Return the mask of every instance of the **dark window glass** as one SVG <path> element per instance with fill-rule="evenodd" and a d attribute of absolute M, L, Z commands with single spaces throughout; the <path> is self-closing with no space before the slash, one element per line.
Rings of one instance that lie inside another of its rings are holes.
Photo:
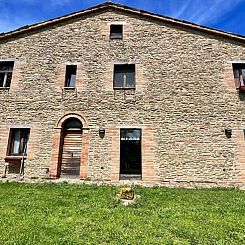
<path fill-rule="evenodd" d="M 12 77 L 14 62 L 12 61 L 3 61 L 5 62 L 0 62 L 0 87 L 6 87 L 6 88 L 10 87 Z"/>
<path fill-rule="evenodd" d="M 135 64 L 121 64 L 119 65 L 114 65 L 114 88 L 135 88 Z"/>
<path fill-rule="evenodd" d="M 121 129 L 121 136 L 120 134 L 121 140 L 140 140 L 141 138 L 141 129 Z"/>
<path fill-rule="evenodd" d="M 233 70 L 234 78 L 236 82 L 236 87 L 245 86 L 245 64 L 233 64 Z"/>
<path fill-rule="evenodd" d="M 120 178 L 125 178 L 121 175 L 135 175 L 133 174 L 141 175 L 142 171 L 141 162 L 142 162 L 141 151 L 141 129 L 121 129 L 120 134 Z"/>
<path fill-rule="evenodd" d="M 83 127 L 82 123 L 76 118 L 70 118 L 66 120 L 63 126 L 63 127 L 65 130 L 69 130 L 82 129 Z"/>
<path fill-rule="evenodd" d="M 27 150 L 28 143 L 29 139 L 30 129 L 26 129 L 20 128 L 22 129 L 11 129 L 10 134 L 11 139 L 10 140 L 10 144 L 9 155 L 21 155 L 26 154 Z"/>
<path fill-rule="evenodd" d="M 122 39 L 123 35 L 123 25 L 119 25 L 113 24 L 110 26 L 110 38 L 113 39 Z"/>
<path fill-rule="evenodd" d="M 66 87 L 75 87 L 76 83 L 76 78 L 77 66 L 75 65 L 67 65 L 66 68 L 65 86 Z"/>

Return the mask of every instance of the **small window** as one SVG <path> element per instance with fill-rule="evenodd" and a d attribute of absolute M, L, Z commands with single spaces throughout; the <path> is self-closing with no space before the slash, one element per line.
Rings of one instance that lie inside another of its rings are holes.
<path fill-rule="evenodd" d="M 233 72 L 236 85 L 237 89 L 238 88 L 244 87 L 245 89 L 245 64 L 233 64 Z"/>
<path fill-rule="evenodd" d="M 22 155 L 26 155 L 27 151 L 27 148 L 29 139 L 30 129 L 24 128 L 14 128 L 16 129 L 11 129 L 10 133 L 10 137 L 9 142 L 10 142 L 9 147 L 9 155 L 18 156 Z"/>
<path fill-rule="evenodd" d="M 65 86 L 66 87 L 75 87 L 76 83 L 76 79 L 77 65 L 67 65 L 66 68 Z"/>
<path fill-rule="evenodd" d="M 2 61 L 4 62 L 0 62 L 0 87 L 5 88 L 9 88 L 11 83 L 12 76 L 14 63 L 13 61 Z"/>
<path fill-rule="evenodd" d="M 123 25 L 113 24 L 110 26 L 110 38 L 113 39 L 122 39 L 123 37 Z"/>
<path fill-rule="evenodd" d="M 120 65 L 114 65 L 114 88 L 135 88 L 135 64 L 122 64 Z"/>

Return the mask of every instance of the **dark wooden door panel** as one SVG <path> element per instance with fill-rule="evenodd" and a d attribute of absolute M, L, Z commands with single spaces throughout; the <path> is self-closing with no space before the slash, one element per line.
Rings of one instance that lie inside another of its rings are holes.
<path fill-rule="evenodd" d="M 62 153 L 61 173 L 61 177 L 72 178 L 79 178 L 80 172 L 81 153 L 82 147 L 82 131 L 77 130 L 71 131 L 72 130 L 68 130 L 64 132 L 63 150 Z"/>

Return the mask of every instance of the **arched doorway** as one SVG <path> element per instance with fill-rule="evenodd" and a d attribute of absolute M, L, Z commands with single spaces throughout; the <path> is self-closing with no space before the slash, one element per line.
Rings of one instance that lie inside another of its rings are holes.
<path fill-rule="evenodd" d="M 64 121 L 62 125 L 62 133 L 61 146 L 60 151 L 61 155 L 59 167 L 60 177 L 63 178 L 75 179 L 79 179 L 80 175 L 81 151 L 82 153 L 82 143 L 83 125 L 80 120 L 74 117 L 71 117 Z"/>

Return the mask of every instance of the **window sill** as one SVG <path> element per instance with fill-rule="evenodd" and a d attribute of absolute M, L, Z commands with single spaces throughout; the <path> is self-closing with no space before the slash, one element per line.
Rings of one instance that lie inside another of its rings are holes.
<path fill-rule="evenodd" d="M 244 93 L 245 91 L 245 86 L 241 86 L 237 88 L 239 91 Z"/>
<path fill-rule="evenodd" d="M 112 89 L 117 90 L 134 90 L 137 88 L 133 87 L 115 87 Z"/>
<path fill-rule="evenodd" d="M 4 161 L 8 163 L 19 164 L 20 163 L 23 158 L 24 158 L 24 160 L 28 157 L 25 155 L 24 157 L 19 155 L 17 156 L 18 155 L 14 156 L 6 156 L 4 160 L 6 160 Z"/>
<path fill-rule="evenodd" d="M 119 37 L 114 36 L 116 37 L 110 36 L 110 40 L 122 40 L 124 38 L 121 36 L 117 36 Z"/>
<path fill-rule="evenodd" d="M 76 90 L 76 87 L 63 87 L 64 90 Z"/>
<path fill-rule="evenodd" d="M 0 87 L 0 90 L 9 90 L 11 88 L 9 87 Z"/>

